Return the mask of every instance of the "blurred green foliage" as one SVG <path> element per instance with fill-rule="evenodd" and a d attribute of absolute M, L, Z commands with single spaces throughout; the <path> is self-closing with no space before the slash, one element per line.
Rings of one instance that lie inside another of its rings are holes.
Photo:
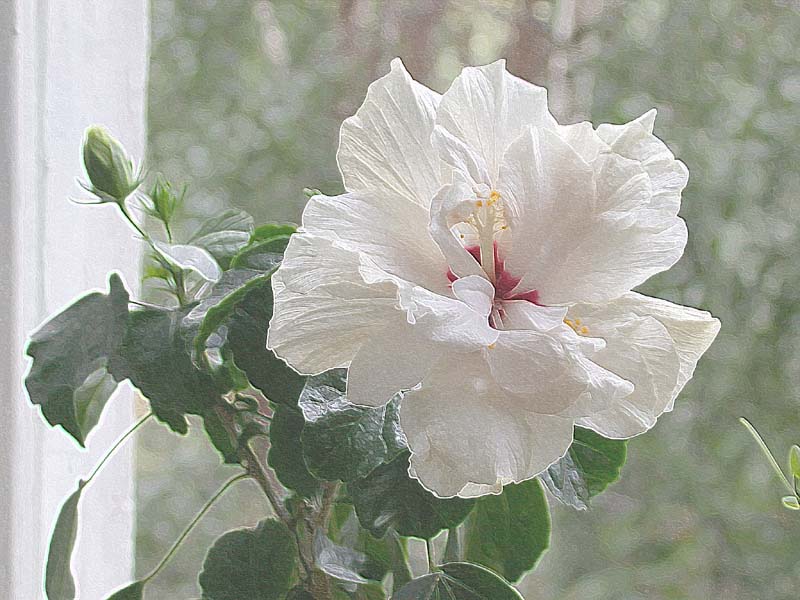
<path fill-rule="evenodd" d="M 796 0 L 681 0 L 425 1 L 153 0 L 148 163 L 175 181 L 192 180 L 183 227 L 224 206 L 242 207 L 262 220 L 299 220 L 306 186 L 337 194 L 342 188 L 334 158 L 340 122 L 356 110 L 370 82 L 388 70 L 389 59 L 400 55 L 415 78 L 442 92 L 462 66 L 507 57 L 510 71 L 549 88 L 554 113 L 562 121 L 624 122 L 655 106 L 660 110 L 655 130 L 691 169 L 682 212 L 691 233 L 686 255 L 676 267 L 646 284 L 642 291 L 709 310 L 723 320 L 722 332 L 670 414 L 663 416 L 652 432 L 631 442 L 623 478 L 585 513 L 555 505 L 552 549 L 520 587 L 529 598 L 590 600 L 716 598 L 794 599 L 800 588 L 800 519 L 780 506 L 780 486 L 736 418 L 747 415 L 781 457 L 800 436 L 797 384 L 800 380 L 800 228 L 800 6 Z M 180 516 L 197 509 L 227 473 L 199 435 L 188 445 L 155 426 L 146 429 L 139 444 L 138 571 L 146 572 L 183 525 Z M 256 495 L 240 494 L 221 505 L 150 592 L 150 597 L 192 597 L 204 548 L 223 527 L 255 522 L 265 509 Z"/>

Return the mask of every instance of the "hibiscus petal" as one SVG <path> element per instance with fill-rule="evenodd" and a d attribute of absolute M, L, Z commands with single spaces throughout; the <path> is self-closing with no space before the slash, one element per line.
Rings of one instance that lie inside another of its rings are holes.
<path fill-rule="evenodd" d="M 605 305 L 577 305 L 570 308 L 570 316 L 581 320 L 591 334 L 603 337 L 606 341 L 606 348 L 594 355 L 593 360 L 633 382 L 634 392 L 608 410 L 590 416 L 578 423 L 596 430 L 606 437 L 627 438 L 640 434 L 651 428 L 662 413 L 671 410 L 676 397 L 691 376 L 698 360 L 712 342 L 719 329 L 719 322 L 707 313 L 638 294 L 632 293 Z"/>
<path fill-rule="evenodd" d="M 377 332 L 382 331 L 394 320 L 402 319 L 402 314 L 396 308 L 397 287 L 390 282 L 368 285 L 361 276 L 358 254 L 336 246 L 328 239 L 306 233 L 298 233 L 291 237 L 281 267 L 273 276 L 274 311 L 268 332 L 267 347 L 274 351 L 296 370 L 305 374 L 316 374 L 334 368 L 347 366 L 363 343 Z"/>
<path fill-rule="evenodd" d="M 638 162 L 612 154 L 601 154 L 590 166 L 558 135 L 548 130 L 530 128 L 507 151 L 501 173 L 500 193 L 506 203 L 512 238 L 512 249 L 506 261 L 506 269 L 522 279 L 518 289 L 536 289 L 543 304 L 563 304 L 579 301 L 599 302 L 617 297 L 643 282 L 651 276 L 672 266 L 681 257 L 687 236 L 685 224 L 672 210 L 652 208 L 650 180 Z"/>
<path fill-rule="evenodd" d="M 453 230 L 454 226 L 467 220 L 471 212 L 475 210 L 475 198 L 471 188 L 460 172 L 454 172 L 452 184 L 443 187 L 436 195 L 431 204 L 429 220 L 429 230 L 431 236 L 445 256 L 450 269 L 455 276 L 478 275 L 483 274 L 483 269 L 474 257 L 468 252 L 460 239 L 456 236 L 465 234 Z"/>
<path fill-rule="evenodd" d="M 427 340 L 421 339 L 415 328 L 405 323 L 383 330 L 364 343 L 350 364 L 347 381 L 347 397 L 352 403 L 367 406 L 380 406 L 388 402 L 398 392 L 412 388 L 420 382 L 442 352 L 442 348 Z"/>
<path fill-rule="evenodd" d="M 427 207 L 440 185 L 439 161 L 430 139 L 440 95 L 413 80 L 405 69 L 399 58 L 391 62 L 391 72 L 370 85 L 364 102 L 355 115 L 345 120 L 342 126 L 337 157 L 346 190 L 353 192 L 377 192 L 398 200 L 403 199 Z"/>
<path fill-rule="evenodd" d="M 556 124 L 547 107 L 547 90 L 516 77 L 506 71 L 504 59 L 488 65 L 480 67 L 465 67 L 442 98 L 436 117 L 436 124 L 448 134 L 438 133 L 433 141 L 440 147 L 440 156 L 453 167 L 462 169 L 467 165 L 472 165 L 470 171 L 487 173 L 489 181 L 475 181 L 495 187 L 503 155 L 514 139 L 520 135 L 527 126 L 555 128 Z"/>
<path fill-rule="evenodd" d="M 675 159 L 674 155 L 664 143 L 652 134 L 656 111 L 652 110 L 626 125 L 600 125 L 597 130 L 597 135 L 608 144 L 613 152 L 630 159 L 639 161 L 651 180 L 652 195 L 651 207 L 676 212 L 680 207 L 681 193 L 688 181 L 688 170 L 682 162 Z"/>
<path fill-rule="evenodd" d="M 410 474 L 418 479 L 429 490 L 441 497 L 481 495 L 490 492 L 499 493 L 503 485 L 532 478 L 564 455 L 572 440 L 573 419 L 534 413 L 530 411 L 524 398 L 511 396 L 494 382 L 479 352 L 440 361 L 423 381 L 422 385 L 405 396 L 400 409 L 401 424 L 412 452 Z"/>
<path fill-rule="evenodd" d="M 303 231 L 336 240 L 340 246 L 364 254 L 381 269 L 395 276 L 443 294 L 448 293 L 448 263 L 428 231 L 429 211 L 418 204 L 399 202 L 382 192 L 374 192 L 370 194 L 352 193 L 331 197 L 320 195 L 311 198 L 303 212 Z"/>
<path fill-rule="evenodd" d="M 633 385 L 613 372 L 605 369 L 587 357 L 586 352 L 594 352 L 593 345 L 583 346 L 580 338 L 565 325 L 561 330 L 552 330 L 546 333 L 532 330 L 502 331 L 493 347 L 485 350 L 486 359 L 497 384 L 510 393 L 526 397 L 529 410 L 540 413 L 579 416 L 596 413 L 601 409 L 610 406 L 633 391 Z"/>

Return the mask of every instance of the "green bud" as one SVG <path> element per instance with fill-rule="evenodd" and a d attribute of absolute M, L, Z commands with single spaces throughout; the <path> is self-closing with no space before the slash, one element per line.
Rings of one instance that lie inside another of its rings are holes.
<path fill-rule="evenodd" d="M 161 221 L 166 225 L 169 225 L 176 210 L 183 201 L 185 190 L 179 196 L 174 192 L 170 183 L 158 175 L 150 196 L 151 206 L 147 208 L 147 213 Z"/>
<path fill-rule="evenodd" d="M 83 154 L 84 166 L 92 186 L 83 186 L 89 191 L 95 194 L 104 201 L 123 202 L 142 182 L 134 172 L 133 163 L 120 143 L 110 135 L 106 129 L 100 126 L 92 126 L 87 129 L 83 146 Z"/>
<path fill-rule="evenodd" d="M 790 450 L 789 461 L 790 466 L 790 470 L 794 478 L 800 480 L 800 449 L 797 445 L 793 445 Z"/>
<path fill-rule="evenodd" d="M 796 496 L 786 496 L 782 498 L 782 502 L 785 507 L 792 510 L 800 510 L 800 502 Z"/>

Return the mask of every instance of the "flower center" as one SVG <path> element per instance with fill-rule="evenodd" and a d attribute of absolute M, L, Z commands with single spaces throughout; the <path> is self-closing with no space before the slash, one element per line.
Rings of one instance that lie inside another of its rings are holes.
<path fill-rule="evenodd" d="M 459 235 L 466 251 L 479 263 L 495 289 L 492 311 L 489 317 L 489 322 L 492 327 L 499 329 L 505 316 L 502 302 L 519 300 L 539 304 L 539 294 L 537 290 L 520 291 L 516 288 L 522 279 L 513 275 L 505 269 L 505 262 L 500 253 L 497 236 L 508 229 L 501 194 L 493 189 L 486 198 L 479 197 L 475 202 L 475 209 L 463 223 L 467 226 Z M 449 269 L 447 276 L 451 283 L 459 278 Z"/>

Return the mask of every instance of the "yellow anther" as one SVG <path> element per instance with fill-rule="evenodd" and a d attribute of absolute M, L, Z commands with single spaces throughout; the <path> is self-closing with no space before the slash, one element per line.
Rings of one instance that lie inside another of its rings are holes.
<path fill-rule="evenodd" d="M 494 190 L 493 189 L 490 193 L 488 202 L 490 205 L 495 203 L 496 202 L 501 199 L 501 195 L 498 191 Z"/>
<path fill-rule="evenodd" d="M 587 326 L 581 326 L 581 320 L 577 319 L 573 320 L 568 318 L 564 318 L 564 323 L 570 327 L 576 333 L 582 335 L 586 335 L 590 332 Z"/>
<path fill-rule="evenodd" d="M 496 343 L 493 343 L 489 345 L 486 347 L 491 350 L 495 349 L 496 345 Z"/>
<path fill-rule="evenodd" d="M 479 201 L 476 201 L 476 206 L 480 208 L 481 207 L 483 206 L 483 202 L 481 200 L 477 200 Z"/>

